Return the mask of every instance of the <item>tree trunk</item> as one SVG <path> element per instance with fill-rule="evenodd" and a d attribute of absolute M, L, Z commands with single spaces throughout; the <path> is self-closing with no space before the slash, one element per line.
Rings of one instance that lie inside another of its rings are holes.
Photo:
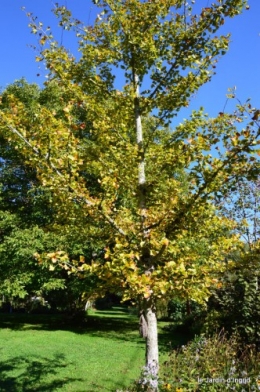
<path fill-rule="evenodd" d="M 156 310 L 154 302 L 152 298 L 148 298 L 143 301 L 142 305 L 142 309 L 140 315 L 140 330 L 141 334 L 146 340 L 146 365 L 142 373 L 142 377 L 140 381 L 141 385 L 145 386 L 145 391 L 154 392 L 158 391 L 158 380 L 159 362 L 158 341 L 157 318 L 156 314 Z"/>
<path fill-rule="evenodd" d="M 146 366 L 143 375 L 142 383 L 146 386 L 146 391 L 153 392 L 158 391 L 158 374 L 159 366 L 157 321 L 155 301 L 152 296 L 148 298 L 143 300 L 140 319 L 140 331 L 143 337 L 146 338 Z M 141 221 L 141 228 L 142 240 L 145 243 L 149 237 L 149 230 L 145 229 L 145 224 L 147 212 L 146 197 L 146 191 L 145 154 L 143 142 L 142 120 L 140 110 L 139 76 L 135 72 L 133 66 L 133 82 L 135 86 L 135 93 L 134 106 L 135 118 L 136 134 L 138 150 L 138 177 L 139 199 L 139 205 Z M 151 260 L 149 245 L 142 249 L 142 266 L 146 269 L 145 273 L 150 274 L 153 267 Z"/>
<path fill-rule="evenodd" d="M 159 364 L 158 343 L 158 337 L 157 320 L 156 311 L 152 307 L 148 307 L 145 312 L 145 316 L 147 324 L 147 328 L 146 349 L 146 366 L 149 366 L 149 364 L 152 364 L 158 368 Z"/>

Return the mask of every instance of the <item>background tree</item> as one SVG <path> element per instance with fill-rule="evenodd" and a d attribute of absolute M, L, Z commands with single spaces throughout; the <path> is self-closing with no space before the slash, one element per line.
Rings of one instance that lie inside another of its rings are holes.
<path fill-rule="evenodd" d="M 0 251 L 1 276 L 0 281 L 0 291 L 6 301 L 10 301 L 17 306 L 28 304 L 29 309 L 32 304 L 29 299 L 33 296 L 44 296 L 53 307 L 69 311 L 75 311 L 79 306 L 83 307 L 84 291 L 86 299 L 89 286 L 94 286 L 92 282 L 70 276 L 62 269 L 53 272 L 47 270 L 38 264 L 33 255 L 38 252 L 45 252 L 62 248 L 75 257 L 79 255 L 91 255 L 91 250 L 84 235 L 80 236 L 78 231 L 66 225 L 65 215 L 59 220 L 57 216 L 57 209 L 52 200 L 54 191 L 43 187 L 38 179 L 36 170 L 29 162 L 25 163 L 22 154 L 2 136 L 0 147 Z M 42 91 L 37 85 L 31 85 L 22 79 L 9 86 L 2 95 L 2 108 L 6 107 L 6 97 L 10 94 L 19 99 L 27 108 L 28 116 L 33 114 L 38 104 L 61 108 L 60 97 L 57 90 L 51 87 Z"/>
<path fill-rule="evenodd" d="M 177 295 L 202 301 L 208 294 L 208 287 L 215 283 L 214 273 L 223 267 L 223 260 L 236 245 L 239 237 L 225 235 L 233 228 L 233 222 L 218 214 L 211 200 L 215 193 L 222 194 L 243 175 L 251 170 L 257 159 L 253 154 L 259 131 L 252 121 L 246 130 L 238 131 L 236 125 L 246 120 L 247 112 L 255 116 L 256 109 L 240 105 L 235 113 L 230 115 L 222 113 L 215 119 L 208 118 L 202 111 L 194 112 L 190 118 L 172 130 L 167 129 L 171 119 L 184 106 L 188 105 L 190 96 L 202 85 L 209 81 L 218 56 L 225 53 L 228 47 L 229 37 L 214 35 L 227 17 L 232 17 L 240 12 L 245 2 L 236 0 L 213 4 L 196 14 L 192 12 L 192 6 L 181 1 L 157 2 L 130 0 L 124 2 L 102 1 L 97 4 L 101 9 L 94 26 L 85 26 L 73 18 L 65 7 L 57 7 L 55 11 L 63 28 L 74 30 L 78 38 L 81 56 L 78 60 L 54 41 L 51 32 L 45 30 L 30 14 L 32 31 L 39 34 L 40 43 L 45 46 L 36 61 L 44 61 L 49 72 L 46 90 L 58 88 L 63 108 L 58 110 L 38 104 L 31 116 L 25 105 L 11 94 L 6 97 L 7 105 L 1 111 L 1 131 L 36 170 L 39 181 L 55 194 L 53 203 L 58 206 L 59 215 L 84 228 L 84 235 L 101 250 L 96 257 L 83 260 L 76 266 L 64 251 L 49 254 L 48 258 L 73 272 L 90 274 L 99 278 L 101 291 L 120 287 L 124 294 L 124 299 L 137 299 L 142 311 L 142 325 L 147 346 L 146 359 L 147 365 L 158 369 L 158 353 L 156 315 L 156 302 L 159 297 Z M 180 173 L 185 173 L 186 189 L 184 193 Z M 120 74 L 120 83 L 115 79 Z"/>
<path fill-rule="evenodd" d="M 220 288 L 214 290 L 209 302 L 208 309 L 210 313 L 207 317 L 212 319 L 211 326 L 214 321 L 214 329 L 223 327 L 230 332 L 236 331 L 240 336 L 241 341 L 245 344 L 252 343 L 259 347 L 260 335 L 259 337 L 260 315 L 259 288 L 259 184 L 259 180 L 255 180 L 242 178 L 229 192 L 222 200 L 218 202 L 222 209 L 222 212 L 236 223 L 235 230 L 243 240 L 241 248 L 232 254 L 233 264 L 226 273 L 222 275 L 221 279 Z"/>

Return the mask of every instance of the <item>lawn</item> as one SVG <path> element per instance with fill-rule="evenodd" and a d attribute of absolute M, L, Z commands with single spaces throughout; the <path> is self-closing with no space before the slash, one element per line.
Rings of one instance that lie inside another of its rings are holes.
<path fill-rule="evenodd" d="M 140 375 L 140 368 L 144 365 L 145 349 L 144 340 L 138 335 L 138 318 L 128 313 L 127 309 L 118 307 L 108 311 L 93 311 L 89 314 L 85 323 L 78 325 L 60 316 L 43 315 L 45 316 L 34 315 L 0 314 L 0 392 L 49 392 L 54 391 L 87 392 L 103 391 L 114 392 L 118 389 L 126 387 Z M 169 338 L 161 331 L 161 349 L 163 358 L 169 347 Z"/>

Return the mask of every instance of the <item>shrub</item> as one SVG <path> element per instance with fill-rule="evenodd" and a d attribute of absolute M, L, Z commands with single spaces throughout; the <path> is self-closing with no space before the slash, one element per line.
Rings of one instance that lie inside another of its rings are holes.
<path fill-rule="evenodd" d="M 206 338 L 203 334 L 184 346 L 171 352 L 167 361 L 161 365 L 160 372 L 160 380 L 154 380 L 152 373 L 146 368 L 144 368 L 140 379 L 134 385 L 123 392 L 149 392 L 153 382 L 158 383 L 158 392 L 215 392 L 232 391 L 243 392 L 260 390 L 260 354 L 256 353 L 255 346 L 247 346 L 242 353 L 240 347 L 240 342 L 236 334 L 229 338 L 222 332 L 211 337 Z"/>
<path fill-rule="evenodd" d="M 250 391 L 257 390 L 259 386 L 256 380 L 260 374 L 260 355 L 255 350 L 254 346 L 247 346 L 241 354 L 240 342 L 235 334 L 229 340 L 226 334 L 222 333 L 207 338 L 203 335 L 194 339 L 195 340 L 179 349 L 175 350 L 171 353 L 168 361 L 161 366 L 161 379 L 165 381 L 161 387 L 161 391 L 168 391 L 193 392 L 198 391 L 202 392 L 235 391 Z"/>
<path fill-rule="evenodd" d="M 246 270 L 238 267 L 237 265 L 237 270 L 225 274 L 222 279 L 223 285 L 220 289 L 213 291 L 213 292 L 208 305 L 208 311 L 207 320 L 205 320 L 205 325 L 208 325 L 208 332 L 210 332 L 210 319 L 214 312 L 214 319 L 213 326 L 216 330 L 216 325 L 231 333 L 235 332 L 239 334 L 241 340 L 245 345 L 250 344 L 257 344 L 260 340 L 260 297 L 259 286 L 260 280 L 258 276 L 259 267 L 255 268 L 250 268 L 250 264 Z"/>
<path fill-rule="evenodd" d="M 171 299 L 168 304 L 168 317 L 174 321 L 175 322 L 181 322 L 185 316 L 186 312 L 186 307 L 184 301 L 182 301 L 178 299 Z"/>

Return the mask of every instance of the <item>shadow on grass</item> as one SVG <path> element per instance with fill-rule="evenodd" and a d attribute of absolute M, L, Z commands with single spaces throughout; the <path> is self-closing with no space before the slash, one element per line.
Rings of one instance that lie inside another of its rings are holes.
<path fill-rule="evenodd" d="M 62 390 L 66 384 L 83 380 L 78 378 L 71 378 L 59 379 L 58 375 L 60 368 L 66 367 L 65 358 L 62 354 L 58 355 L 53 359 L 40 357 L 34 358 L 28 358 L 24 356 L 20 356 L 12 358 L 7 361 L 3 362 L 0 361 L 0 392 L 48 392 L 56 390 L 60 388 Z"/>
<path fill-rule="evenodd" d="M 108 333 L 110 332 L 116 336 L 123 335 L 128 332 L 138 331 L 138 318 L 124 313 L 120 307 L 117 312 L 116 308 L 111 311 L 93 311 L 84 318 L 73 317 L 60 314 L 52 315 L 22 314 L 16 313 L 8 314 L 0 313 L 0 328 L 8 328 L 12 330 L 19 330 L 23 331 L 30 330 L 64 330 L 79 334 L 90 333 L 97 334 Z"/>
<path fill-rule="evenodd" d="M 51 331 L 60 330 L 64 330 L 79 334 L 88 334 L 97 337 L 103 337 L 117 340 L 128 341 L 139 344 L 145 345 L 145 340 L 140 337 L 138 332 L 139 328 L 139 321 L 137 316 L 130 314 L 126 308 L 120 307 L 115 307 L 110 310 L 91 311 L 85 319 L 70 318 L 60 314 L 54 315 L 10 314 L 0 314 L 0 328 L 8 328 L 14 330 L 47 330 Z M 181 334 L 176 334 L 176 336 L 164 329 L 160 328 L 159 335 L 159 340 L 160 350 L 167 352 L 171 349 L 187 342 L 187 338 Z"/>

